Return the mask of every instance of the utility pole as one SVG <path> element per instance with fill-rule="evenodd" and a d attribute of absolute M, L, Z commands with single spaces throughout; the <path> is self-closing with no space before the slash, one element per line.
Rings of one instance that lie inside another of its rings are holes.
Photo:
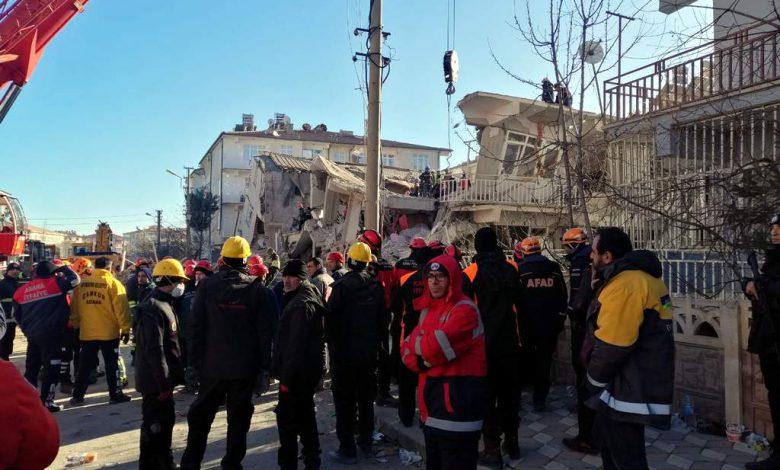
<path fill-rule="evenodd" d="M 191 243 L 190 220 L 190 177 L 191 171 L 195 168 L 186 166 L 183 168 L 186 170 L 185 191 L 185 219 L 186 241 L 186 253 L 187 257 L 191 257 Z"/>
<path fill-rule="evenodd" d="M 381 44 L 383 39 L 382 28 L 382 0 L 371 0 L 370 4 L 369 49 L 367 57 L 369 61 L 368 104 L 367 127 L 365 142 L 367 156 L 366 183 L 365 228 L 380 231 L 379 204 L 379 167 L 381 155 L 381 91 L 384 60 L 381 51 Z"/>
<path fill-rule="evenodd" d="M 156 230 L 156 236 L 157 254 L 159 258 L 161 251 L 161 226 L 162 210 L 156 210 L 157 225 Z"/>

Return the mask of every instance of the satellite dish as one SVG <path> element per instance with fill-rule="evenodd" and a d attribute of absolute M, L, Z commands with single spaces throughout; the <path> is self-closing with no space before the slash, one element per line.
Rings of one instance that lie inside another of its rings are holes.
<path fill-rule="evenodd" d="M 596 64 L 601 62 L 604 58 L 604 50 L 599 41 L 586 41 L 579 49 L 579 54 L 581 59 L 585 62 L 591 64 Z"/>
<path fill-rule="evenodd" d="M 302 127 L 303 130 L 305 131 L 309 131 L 313 128 L 312 127 L 309 123 L 304 123 Z"/>

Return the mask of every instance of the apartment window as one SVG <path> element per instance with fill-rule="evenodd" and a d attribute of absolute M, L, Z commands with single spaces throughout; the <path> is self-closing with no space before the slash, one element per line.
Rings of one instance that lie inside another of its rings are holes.
<path fill-rule="evenodd" d="M 323 151 L 320 149 L 303 149 L 303 157 L 312 159 L 318 156 L 321 156 Z"/>
<path fill-rule="evenodd" d="M 338 152 L 333 152 L 332 157 L 332 161 L 339 163 L 347 163 L 347 153 L 342 151 Z"/>
<path fill-rule="evenodd" d="M 383 154 L 382 157 L 382 165 L 385 166 L 391 166 L 391 167 L 395 166 L 395 156 L 392 154 Z"/>
<path fill-rule="evenodd" d="M 293 147 L 288 145 L 281 145 L 279 148 L 279 153 L 292 156 L 293 154 Z"/>
<path fill-rule="evenodd" d="M 366 164 L 366 158 L 365 154 L 361 152 L 361 153 L 357 155 L 357 163 L 360 164 Z"/>
<path fill-rule="evenodd" d="M 412 158 L 413 169 L 419 171 L 424 171 L 429 165 L 428 160 L 428 156 L 424 154 L 415 154 Z"/>
<path fill-rule="evenodd" d="M 263 149 L 264 151 L 264 146 L 260 145 L 243 145 L 242 152 L 244 159 L 250 159 L 255 156 L 260 154 Z"/>
<path fill-rule="evenodd" d="M 540 156 L 538 141 L 536 137 L 513 132 L 507 134 L 506 144 L 503 161 L 503 173 L 508 175 L 529 176 L 533 176 L 536 166 L 536 162 Z"/>

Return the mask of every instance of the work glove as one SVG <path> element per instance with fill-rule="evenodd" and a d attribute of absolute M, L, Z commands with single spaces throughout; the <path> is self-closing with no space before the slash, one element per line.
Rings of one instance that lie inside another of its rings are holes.
<path fill-rule="evenodd" d="M 122 343 L 123 344 L 128 344 L 130 336 L 129 332 L 124 332 L 120 334 L 120 339 Z"/>
<path fill-rule="evenodd" d="M 255 382 L 254 387 L 254 392 L 255 396 L 261 396 L 269 390 L 270 381 L 269 376 L 266 371 L 261 371 L 258 375 Z"/>

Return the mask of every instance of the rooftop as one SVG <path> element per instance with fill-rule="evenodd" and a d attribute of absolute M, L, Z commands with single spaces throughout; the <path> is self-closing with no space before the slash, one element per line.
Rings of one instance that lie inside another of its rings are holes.
<path fill-rule="evenodd" d="M 339 132 L 314 130 L 305 130 L 301 129 L 287 130 L 281 129 L 277 130 L 226 132 L 222 134 L 227 135 L 258 137 L 282 140 L 290 140 L 350 145 L 363 145 L 365 137 L 348 132 L 341 131 Z M 382 146 L 398 148 L 405 148 L 436 151 L 441 152 L 451 152 L 451 149 L 440 147 L 435 147 L 382 139 Z"/>

